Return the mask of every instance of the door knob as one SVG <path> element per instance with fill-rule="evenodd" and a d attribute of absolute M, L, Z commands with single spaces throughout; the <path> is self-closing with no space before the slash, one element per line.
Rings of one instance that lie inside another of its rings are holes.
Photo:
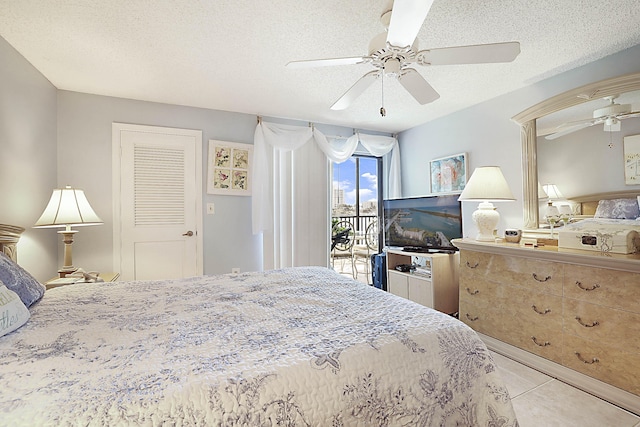
<path fill-rule="evenodd" d="M 194 233 L 191 230 L 187 231 L 187 232 L 183 234 L 183 236 L 187 236 L 189 237 L 193 236 Z"/>

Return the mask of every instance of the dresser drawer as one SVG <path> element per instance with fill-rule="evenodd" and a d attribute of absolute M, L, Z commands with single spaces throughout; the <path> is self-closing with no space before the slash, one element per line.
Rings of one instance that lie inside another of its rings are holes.
<path fill-rule="evenodd" d="M 592 303 L 633 312 L 640 313 L 640 273 L 635 273 L 567 264 L 565 268 L 565 275 L 563 287 L 565 297 L 587 301 Z"/>
<path fill-rule="evenodd" d="M 554 328 L 561 333 L 563 318 L 562 312 L 563 308 L 562 298 L 559 296 L 538 292 L 528 289 L 509 286 L 503 286 L 498 294 L 499 296 L 496 300 L 496 307 L 509 313 L 512 317 L 511 322 L 520 326 L 533 325 L 537 325 L 546 328 Z"/>
<path fill-rule="evenodd" d="M 459 319 L 474 330 L 481 333 L 500 339 L 504 332 L 504 326 L 501 316 L 496 314 L 491 308 L 483 304 L 478 306 L 478 305 L 471 304 L 465 299 L 461 299 L 459 303 Z"/>
<path fill-rule="evenodd" d="M 564 298 L 564 332 L 593 341 L 611 348 L 616 348 L 631 353 L 640 353 L 640 314 L 610 308 L 573 299 Z"/>
<path fill-rule="evenodd" d="M 476 279 L 487 275 L 489 270 L 489 265 L 492 259 L 493 255 L 485 253 L 472 251 L 460 251 L 460 269 L 459 273 L 460 277 L 460 281 L 470 278 Z"/>
<path fill-rule="evenodd" d="M 500 283 L 522 287 L 527 287 L 542 292 L 562 295 L 563 264 L 527 258 L 506 256 L 468 251 L 461 251 L 461 264 L 460 273 L 461 277 L 471 276 L 477 278 L 483 277 L 488 280 Z"/>
<path fill-rule="evenodd" d="M 611 348 L 611 347 L 569 334 L 565 334 L 563 338 L 564 342 L 563 349 L 563 365 L 597 379 L 640 396 L 640 354 L 634 354 Z"/>
<path fill-rule="evenodd" d="M 524 325 L 512 321 L 503 333 L 501 340 L 517 347 L 558 363 L 562 363 L 563 335 L 560 330 L 555 330 L 547 328 L 542 325 L 536 325 L 532 324 Z"/>
<path fill-rule="evenodd" d="M 476 278 L 460 278 L 460 284 L 459 295 L 460 299 L 464 298 L 473 304 L 493 305 L 493 303 L 499 295 L 499 289 L 497 288 L 504 286 L 495 282 L 489 281 L 484 277 L 480 277 Z"/>
<path fill-rule="evenodd" d="M 557 263 L 526 258 L 499 256 L 492 265 L 493 270 L 492 275 L 498 278 L 499 282 L 511 284 L 521 287 L 526 287 L 541 292 L 549 293 L 562 296 L 563 265 Z"/>

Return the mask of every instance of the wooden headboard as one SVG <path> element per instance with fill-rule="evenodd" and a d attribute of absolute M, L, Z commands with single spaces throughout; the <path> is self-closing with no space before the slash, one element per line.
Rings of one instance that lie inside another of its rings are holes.
<path fill-rule="evenodd" d="M 20 237 L 21 233 L 25 231 L 23 227 L 1 224 L 0 225 L 0 251 L 6 255 L 14 261 L 17 262 L 17 244 Z"/>
<path fill-rule="evenodd" d="M 579 205 L 578 212 L 583 215 L 595 215 L 599 200 L 605 200 L 631 198 L 635 198 L 640 195 L 640 190 L 624 190 L 615 192 L 601 193 L 592 194 L 578 197 L 570 197 L 568 200 Z"/>

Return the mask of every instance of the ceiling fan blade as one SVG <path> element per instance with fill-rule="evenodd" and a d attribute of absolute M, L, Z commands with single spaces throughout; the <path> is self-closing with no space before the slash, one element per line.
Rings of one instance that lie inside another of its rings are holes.
<path fill-rule="evenodd" d="M 620 120 L 629 118 L 640 117 L 640 111 L 632 111 L 632 112 L 620 114 L 616 115 L 616 118 L 620 119 Z"/>
<path fill-rule="evenodd" d="M 558 132 L 556 132 L 546 136 L 545 139 L 549 140 L 553 140 L 573 132 L 592 126 L 597 123 L 593 121 L 589 121 L 570 126 Z"/>
<path fill-rule="evenodd" d="M 375 70 L 368 73 L 363 76 L 349 89 L 330 107 L 333 110 L 342 110 L 346 108 L 359 96 L 378 78 L 380 74 L 380 70 Z"/>
<path fill-rule="evenodd" d="M 347 65 L 351 65 L 356 64 L 363 63 L 367 62 L 367 58 L 361 56 L 359 57 L 351 57 L 335 58 L 325 59 L 307 60 L 291 61 L 286 64 L 287 68 L 295 69 L 308 68 L 328 66 Z"/>
<path fill-rule="evenodd" d="M 440 96 L 430 84 L 414 69 L 409 68 L 403 71 L 403 72 L 398 78 L 401 85 L 422 105 L 432 102 L 439 98 Z"/>
<path fill-rule="evenodd" d="M 387 42 L 392 45 L 398 47 L 407 47 L 413 44 L 433 3 L 433 0 L 395 0 L 393 5 L 390 23 L 388 29 Z"/>
<path fill-rule="evenodd" d="M 520 46 L 519 42 L 506 42 L 502 43 L 462 46 L 425 50 L 418 52 L 418 62 L 422 64 L 437 65 L 447 65 L 470 64 L 511 62 L 520 54 Z"/>

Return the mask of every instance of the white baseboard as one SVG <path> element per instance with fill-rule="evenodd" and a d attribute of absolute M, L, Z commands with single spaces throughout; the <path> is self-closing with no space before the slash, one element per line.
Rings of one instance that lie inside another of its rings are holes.
<path fill-rule="evenodd" d="M 512 359 L 591 394 L 629 411 L 640 416 L 640 396 L 638 396 L 578 372 L 546 359 L 491 337 L 478 333 L 489 349 Z"/>

